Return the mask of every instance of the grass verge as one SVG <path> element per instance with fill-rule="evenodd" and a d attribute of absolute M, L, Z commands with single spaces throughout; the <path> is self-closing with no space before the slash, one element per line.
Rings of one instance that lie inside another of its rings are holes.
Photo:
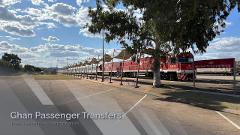
<path fill-rule="evenodd" d="M 76 79 L 72 76 L 67 76 L 63 74 L 59 74 L 53 75 L 49 74 L 45 74 L 41 75 L 40 74 L 36 75 L 33 75 L 33 77 L 37 80 L 72 80 Z"/>

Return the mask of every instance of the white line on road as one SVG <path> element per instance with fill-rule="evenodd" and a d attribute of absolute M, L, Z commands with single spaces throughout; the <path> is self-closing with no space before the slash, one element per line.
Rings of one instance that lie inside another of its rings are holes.
<path fill-rule="evenodd" d="M 235 127 L 240 130 L 240 126 L 239 126 L 228 118 L 221 113 L 217 111 L 214 111 L 221 116 Z"/>
<path fill-rule="evenodd" d="M 137 102 L 127 111 L 122 115 L 122 118 L 126 117 L 126 115 L 136 107 L 143 99 L 147 97 L 147 94 L 146 94 Z M 113 124 L 111 125 L 114 126 L 120 122 L 120 119 L 116 119 L 118 120 Z"/>
<path fill-rule="evenodd" d="M 145 98 L 147 97 L 147 94 L 145 94 L 144 97 L 143 97 L 135 104 L 126 112 L 123 114 L 123 118 L 124 117 L 132 110 Z"/>
<path fill-rule="evenodd" d="M 117 90 L 115 89 L 111 89 L 107 90 L 99 92 L 89 95 L 82 97 L 76 98 L 80 100 L 82 99 L 84 99 L 94 96 L 99 95 L 110 92 L 110 91 Z"/>
<path fill-rule="evenodd" d="M 46 105 L 54 105 L 54 104 L 44 91 L 42 88 L 35 79 L 29 76 L 23 76 L 24 80 L 30 88 L 35 95 L 39 100 L 41 103 L 41 104 Z"/>
<path fill-rule="evenodd" d="M 110 89 L 108 90 L 107 90 L 99 92 L 85 96 L 81 97 L 78 97 L 75 99 L 80 100 L 87 99 L 91 97 L 99 95 L 110 92 L 110 91 L 117 90 L 115 89 Z M 74 99 L 75 100 L 70 100 L 66 102 L 62 103 L 64 104 L 66 104 L 77 101 Z"/>

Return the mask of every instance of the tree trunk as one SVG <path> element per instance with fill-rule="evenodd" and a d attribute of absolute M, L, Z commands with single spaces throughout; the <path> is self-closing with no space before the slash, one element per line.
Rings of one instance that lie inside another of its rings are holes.
<path fill-rule="evenodd" d="M 160 45 L 156 45 L 154 56 L 153 69 L 152 68 L 153 72 L 153 87 L 159 88 L 161 86 L 161 82 L 160 79 L 161 81 L 160 72 L 160 52 L 161 54 L 160 49 Z"/>
<path fill-rule="evenodd" d="M 153 70 L 153 87 L 159 88 L 161 86 L 161 82 L 160 79 L 161 81 L 160 72 L 160 65 L 157 66 L 157 64 L 155 68 L 157 68 Z M 160 60 L 158 58 L 158 60 L 160 64 Z M 155 60 L 154 63 L 156 62 Z"/>
<path fill-rule="evenodd" d="M 136 83 L 135 88 L 136 88 L 140 87 L 138 85 L 139 76 L 140 66 L 142 54 L 141 50 L 139 54 L 139 59 L 137 56 L 137 65 L 138 63 L 137 68 L 136 81 Z"/>

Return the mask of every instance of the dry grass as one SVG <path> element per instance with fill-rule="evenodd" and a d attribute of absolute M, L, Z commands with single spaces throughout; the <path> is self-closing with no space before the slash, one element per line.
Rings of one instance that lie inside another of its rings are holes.
<path fill-rule="evenodd" d="M 67 76 L 63 74 L 59 74 L 53 75 L 49 74 L 46 74 L 42 75 L 33 75 L 33 77 L 37 80 L 73 80 L 76 79 L 72 76 Z"/>

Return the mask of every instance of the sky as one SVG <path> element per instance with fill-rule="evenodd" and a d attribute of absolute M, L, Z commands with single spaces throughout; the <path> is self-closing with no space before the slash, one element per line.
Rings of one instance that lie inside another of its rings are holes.
<path fill-rule="evenodd" d="M 101 35 L 94 35 L 89 32 L 83 27 L 91 20 L 88 16 L 88 7 L 95 7 L 95 0 L 0 0 L 0 57 L 4 52 L 17 54 L 22 60 L 22 64 L 29 64 L 44 67 L 53 67 L 57 66 L 61 67 L 73 63 L 93 57 L 96 57 L 102 54 L 102 40 Z M 201 55 L 199 54 L 194 57 L 197 59 L 228 58 L 232 57 L 240 60 L 240 15 L 235 9 L 227 20 L 227 26 L 224 32 L 210 43 L 207 53 Z M 111 42 L 105 45 L 107 53 L 111 53 L 115 49 L 120 49 L 121 47 L 115 42 Z"/>

